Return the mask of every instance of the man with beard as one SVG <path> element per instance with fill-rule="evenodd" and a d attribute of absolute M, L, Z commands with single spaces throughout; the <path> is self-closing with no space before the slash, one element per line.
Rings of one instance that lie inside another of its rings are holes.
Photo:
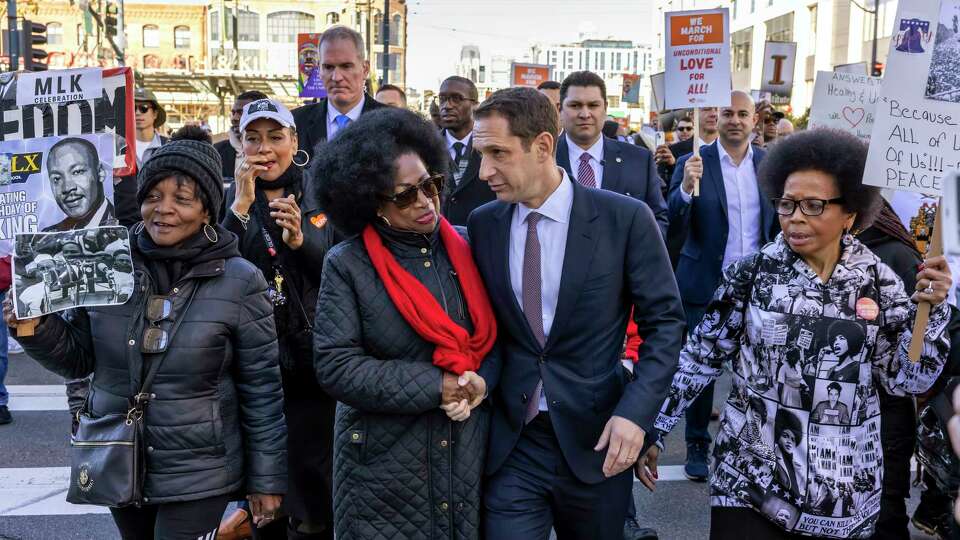
<path fill-rule="evenodd" d="M 474 125 L 473 111 L 478 101 L 478 91 L 473 82 L 463 77 L 453 76 L 446 79 L 441 85 L 438 96 L 440 111 L 440 124 L 444 141 L 451 159 L 450 172 L 446 186 L 447 194 L 443 202 L 442 213 L 453 225 L 466 225 L 467 218 L 474 209 L 495 199 L 495 195 L 485 182 L 480 181 L 479 176 L 481 156 L 472 146 L 472 133 Z"/>
<path fill-rule="evenodd" d="M 56 232 L 82 228 L 94 227 L 106 224 L 114 218 L 114 206 L 106 199 L 103 184 L 107 174 L 106 169 L 99 159 L 95 145 L 87 140 L 77 137 L 61 139 L 49 149 L 46 162 L 47 176 L 54 197 L 60 209 L 66 216 L 61 222 L 43 229 L 44 232 Z"/>
<path fill-rule="evenodd" d="M 213 145 L 221 157 L 223 178 L 234 178 L 237 158 L 243 155 L 241 137 L 239 126 L 244 107 L 251 102 L 269 98 L 264 93 L 257 91 L 247 91 L 237 95 L 231 109 L 230 126 L 228 133 L 228 138 Z"/>

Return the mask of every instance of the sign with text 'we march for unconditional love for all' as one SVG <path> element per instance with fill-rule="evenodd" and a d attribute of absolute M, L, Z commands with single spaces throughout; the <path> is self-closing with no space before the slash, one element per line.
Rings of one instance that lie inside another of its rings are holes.
<path fill-rule="evenodd" d="M 677 12 L 665 13 L 666 42 L 665 53 L 665 105 L 667 109 L 676 109 L 694 107 L 726 106 L 730 104 L 731 76 L 729 37 L 729 14 L 727 9 Z"/>
<path fill-rule="evenodd" d="M 876 105 L 875 120 L 863 183 L 896 190 L 910 191 L 938 197 L 943 192 L 945 180 L 953 171 L 960 170 L 960 45 L 957 21 L 960 16 L 960 0 L 913 0 L 900 3 L 894 23 L 893 33 L 879 100 Z"/>

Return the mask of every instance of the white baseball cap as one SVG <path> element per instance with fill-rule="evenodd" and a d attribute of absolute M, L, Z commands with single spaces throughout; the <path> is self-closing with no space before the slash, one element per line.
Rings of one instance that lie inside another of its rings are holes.
<path fill-rule="evenodd" d="M 244 131 L 248 124 L 260 118 L 268 118 L 278 122 L 282 127 L 295 128 L 295 124 L 294 117 L 286 107 L 280 103 L 276 101 L 268 99 L 262 99 L 246 104 L 244 108 L 239 127 L 241 132 Z"/>

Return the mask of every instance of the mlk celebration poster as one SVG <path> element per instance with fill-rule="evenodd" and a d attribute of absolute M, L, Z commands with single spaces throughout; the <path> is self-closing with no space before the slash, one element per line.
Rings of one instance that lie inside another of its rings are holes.
<path fill-rule="evenodd" d="M 0 255 L 13 254 L 13 294 L 18 315 L 27 318 L 71 307 L 123 303 L 132 291 L 132 264 L 126 231 L 118 232 L 113 204 L 114 177 L 135 173 L 132 72 L 127 68 L 113 69 L 89 68 L 0 75 L 0 218 Z M 19 297 L 29 289 L 33 296 L 26 300 Z M 38 285 L 44 290 L 38 301 Z"/>

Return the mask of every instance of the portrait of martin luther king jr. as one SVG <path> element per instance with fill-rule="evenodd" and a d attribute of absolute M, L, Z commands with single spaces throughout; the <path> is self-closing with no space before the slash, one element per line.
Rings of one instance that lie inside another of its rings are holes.
<path fill-rule="evenodd" d="M 59 208 L 67 215 L 62 221 L 43 230 L 43 232 L 53 232 L 115 224 L 115 214 L 113 204 L 106 198 L 103 184 L 107 177 L 106 167 L 99 160 L 96 145 L 82 138 L 73 137 L 63 139 L 51 147 L 47 154 L 46 171 L 51 190 Z"/>

